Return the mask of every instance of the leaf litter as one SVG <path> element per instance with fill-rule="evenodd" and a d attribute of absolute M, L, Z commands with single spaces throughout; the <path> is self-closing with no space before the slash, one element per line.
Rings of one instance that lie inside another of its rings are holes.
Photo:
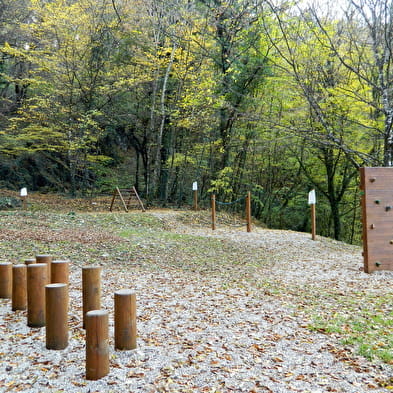
<path fill-rule="evenodd" d="M 1 259 L 17 263 L 38 253 L 52 253 L 56 259 L 69 258 L 71 262 L 69 329 L 69 346 L 63 351 L 45 350 L 45 329 L 31 329 L 26 326 L 26 311 L 11 312 L 10 300 L 0 299 L 0 391 L 5 392 L 199 392 L 354 392 L 383 392 L 392 390 L 392 366 L 377 359 L 367 359 L 356 354 L 355 346 L 342 344 L 340 334 L 310 328 L 314 315 L 324 318 L 332 311 L 346 313 L 347 303 L 340 303 L 341 298 L 360 306 L 369 295 L 391 296 L 392 272 L 381 272 L 368 275 L 361 271 L 362 261 L 360 248 L 321 238 L 313 242 L 308 234 L 270 230 L 255 226 L 250 234 L 240 227 L 223 226 L 213 232 L 208 225 L 208 212 L 152 211 L 145 213 L 120 213 L 12 212 L 0 213 L 0 232 Z M 81 267 L 89 263 L 102 265 L 102 307 L 110 313 L 110 374 L 97 381 L 85 381 L 85 334 L 82 328 Z M 138 348 L 132 351 L 114 351 L 113 346 L 113 293 L 124 288 L 136 290 L 138 313 Z"/>

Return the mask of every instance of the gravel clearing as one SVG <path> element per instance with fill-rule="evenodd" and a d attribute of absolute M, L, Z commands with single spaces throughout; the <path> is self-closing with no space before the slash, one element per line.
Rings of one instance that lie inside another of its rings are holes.
<path fill-rule="evenodd" d="M 231 280 L 219 274 L 208 275 L 183 269 L 155 267 L 142 263 L 128 263 L 127 268 L 104 263 L 102 307 L 110 312 L 110 374 L 97 381 L 85 381 L 85 359 L 84 332 L 81 321 L 81 271 L 79 262 L 72 261 L 70 296 L 70 336 L 68 349 L 59 351 L 45 350 L 45 329 L 31 329 L 26 326 L 26 311 L 12 312 L 10 300 L 0 299 L 0 392 L 79 392 L 83 393 L 102 392 L 283 392 L 340 392 L 351 393 L 392 391 L 391 386 L 381 387 L 380 381 L 388 381 L 392 376 L 392 366 L 370 362 L 351 353 L 351 349 L 340 346 L 335 336 L 318 333 L 307 328 L 307 316 L 295 310 L 285 293 L 272 293 L 260 283 L 267 278 L 276 286 L 300 289 L 306 287 L 316 291 L 333 287 L 344 295 L 353 291 L 368 293 L 391 293 L 393 272 L 363 273 L 360 248 L 321 238 L 313 242 L 308 234 L 253 228 L 252 234 L 239 229 L 222 228 L 213 232 L 208 229 L 183 225 L 176 229 L 177 233 L 218 239 L 226 243 L 237 242 L 255 253 L 255 261 L 271 255 L 271 263 L 262 265 L 249 263 L 241 269 L 248 269 L 251 280 Z M 114 351 L 113 346 L 113 292 L 124 287 L 136 290 L 138 309 L 138 349 L 131 351 Z M 163 212 L 155 215 L 163 220 L 167 219 Z"/>

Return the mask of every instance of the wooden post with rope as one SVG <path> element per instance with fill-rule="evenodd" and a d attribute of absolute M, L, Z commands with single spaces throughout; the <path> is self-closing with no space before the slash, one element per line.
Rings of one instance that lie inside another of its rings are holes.
<path fill-rule="evenodd" d="M 211 199 L 211 205 L 212 223 L 212 230 L 215 230 L 216 228 L 216 198 L 215 194 L 212 194 Z"/>
<path fill-rule="evenodd" d="M 247 228 L 247 232 L 251 232 L 251 192 L 249 191 L 247 192 L 246 201 L 246 214 Z"/>

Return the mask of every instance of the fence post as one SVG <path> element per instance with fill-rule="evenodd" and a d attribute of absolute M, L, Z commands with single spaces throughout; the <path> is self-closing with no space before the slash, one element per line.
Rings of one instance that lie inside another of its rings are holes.
<path fill-rule="evenodd" d="M 36 263 L 36 259 L 31 258 L 29 259 L 25 259 L 24 261 L 25 265 L 35 264 Z"/>
<path fill-rule="evenodd" d="M 27 307 L 27 266 L 24 264 L 13 265 L 12 272 L 12 311 L 21 310 L 25 310 Z"/>
<path fill-rule="evenodd" d="M 61 350 L 67 347 L 68 343 L 68 305 L 69 301 L 68 294 L 68 285 L 64 283 L 47 284 L 45 288 L 46 304 L 46 349 Z"/>
<path fill-rule="evenodd" d="M 101 310 L 91 310 L 86 313 L 86 379 L 91 380 L 96 380 L 101 378 L 108 374 L 109 370 L 109 358 L 108 317 L 107 311 Z"/>
<path fill-rule="evenodd" d="M 99 266 L 87 266 L 82 268 L 82 286 L 83 308 L 83 327 L 84 329 L 86 324 L 85 317 L 87 312 L 91 310 L 99 310 L 101 307 L 101 272 L 102 268 Z"/>
<path fill-rule="evenodd" d="M 251 232 L 251 192 L 249 191 L 247 192 L 246 203 L 246 212 L 247 228 L 247 232 Z"/>
<path fill-rule="evenodd" d="M 51 275 L 51 267 L 52 259 L 53 259 L 51 255 L 36 255 L 36 263 L 45 263 L 47 266 L 47 281 L 48 285 L 50 283 Z"/>
<path fill-rule="evenodd" d="M 312 240 L 316 240 L 316 204 L 314 203 L 310 205 L 311 207 L 311 230 Z"/>
<path fill-rule="evenodd" d="M 136 295 L 133 291 L 124 289 L 115 292 L 114 299 L 115 325 L 114 323 L 115 339 L 115 349 L 123 349 L 127 350 L 136 348 L 136 331 L 137 333 L 136 324 Z"/>
<path fill-rule="evenodd" d="M 212 230 L 215 230 L 216 228 L 216 198 L 215 194 L 212 194 L 211 197 L 211 203 L 212 221 Z"/>
<path fill-rule="evenodd" d="M 56 260 L 51 262 L 51 283 L 63 283 L 68 285 L 69 283 L 69 261 L 63 260 Z"/>
<path fill-rule="evenodd" d="M 12 263 L 10 262 L 1 262 L 0 265 L 0 298 L 11 299 L 12 297 Z"/>
<path fill-rule="evenodd" d="M 37 263 L 35 264 L 28 265 L 27 270 L 27 323 L 29 327 L 41 327 L 45 326 L 45 286 L 47 282 L 47 263 Z"/>

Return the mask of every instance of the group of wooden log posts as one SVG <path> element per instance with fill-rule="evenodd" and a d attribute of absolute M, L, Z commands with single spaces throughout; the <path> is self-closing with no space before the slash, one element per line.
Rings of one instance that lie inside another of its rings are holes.
<path fill-rule="evenodd" d="M 34 328 L 46 327 L 46 348 L 50 350 L 64 350 L 68 345 L 69 271 L 69 261 L 61 260 L 55 260 L 49 255 L 38 255 L 33 259 L 27 259 L 24 264 L 14 264 L 10 262 L 0 262 L 0 298 L 12 300 L 12 311 L 21 310 L 27 310 L 27 326 Z M 86 380 L 98 380 L 109 373 L 109 329 L 108 312 L 101 309 L 101 274 L 102 268 L 98 266 L 87 266 L 82 268 L 83 328 L 86 332 Z M 132 290 L 122 289 L 114 293 L 114 343 L 115 349 L 122 350 L 136 349 L 136 295 Z"/>

